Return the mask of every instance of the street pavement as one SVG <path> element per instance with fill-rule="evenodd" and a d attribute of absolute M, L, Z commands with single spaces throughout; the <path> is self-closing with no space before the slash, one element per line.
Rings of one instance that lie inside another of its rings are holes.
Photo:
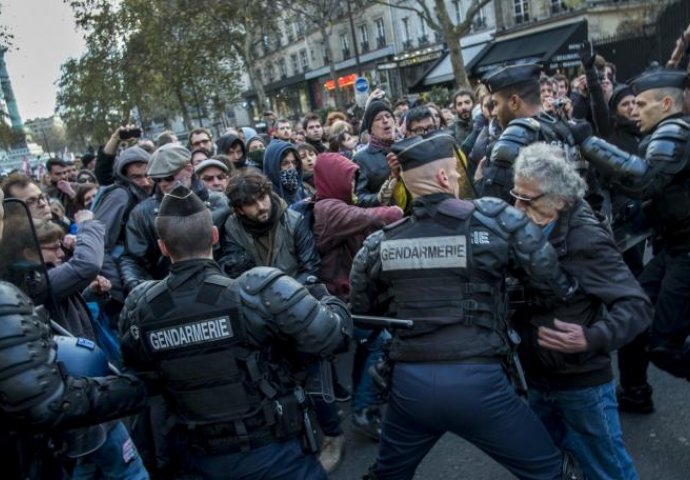
<path fill-rule="evenodd" d="M 653 386 L 656 411 L 649 415 L 620 414 L 626 444 L 633 458 L 641 480 L 690 480 L 690 383 L 670 376 L 650 366 L 650 382 Z M 435 446 L 420 465 L 414 478 L 428 480 L 460 479 L 473 480 L 499 480 L 515 478 L 502 467 L 472 445 L 454 435 L 446 434 Z M 376 457 L 378 444 L 352 432 L 349 427 L 349 410 L 342 403 L 344 412 L 343 425 L 346 432 L 346 452 L 344 462 L 329 478 L 333 480 L 359 480 Z"/>

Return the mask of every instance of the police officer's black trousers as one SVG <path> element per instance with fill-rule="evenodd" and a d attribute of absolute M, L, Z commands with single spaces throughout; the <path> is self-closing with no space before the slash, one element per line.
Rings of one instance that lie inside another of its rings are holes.
<path fill-rule="evenodd" d="M 562 456 L 543 425 L 525 402 L 516 395 L 500 364 L 471 364 L 461 363 L 425 364 L 397 363 L 394 368 L 392 388 L 382 434 L 378 458 L 373 469 L 377 479 L 412 479 L 419 463 L 445 432 L 452 432 L 473 443 L 521 479 L 542 480 L 561 479 Z"/>

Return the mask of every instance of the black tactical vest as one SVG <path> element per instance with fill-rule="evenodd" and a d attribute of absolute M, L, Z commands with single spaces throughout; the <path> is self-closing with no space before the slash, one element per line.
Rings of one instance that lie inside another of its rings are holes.
<path fill-rule="evenodd" d="M 474 204 L 450 198 L 442 202 L 431 217 L 415 218 L 386 228 L 380 251 L 383 281 L 389 285 L 395 301 L 391 308 L 398 318 L 415 320 L 415 326 L 411 331 L 398 331 L 391 347 L 391 358 L 395 360 L 421 361 L 428 360 L 460 360 L 477 357 L 497 357 L 506 351 L 502 337 L 500 321 L 503 306 L 502 279 L 489 275 L 474 267 L 470 226 Z M 422 347 L 430 341 L 434 343 L 434 348 Z M 425 339 L 419 344 L 420 337 L 426 335 Z"/>
<path fill-rule="evenodd" d="M 192 444 L 200 444 L 210 453 L 248 450 L 272 441 L 296 436 L 302 429 L 299 409 L 295 404 L 293 392 L 294 386 L 289 373 L 268 360 L 268 350 L 257 347 L 249 342 L 239 309 L 240 297 L 233 281 L 221 275 L 214 274 L 205 278 L 199 288 L 175 291 L 173 296 L 164 279 L 147 292 L 146 299 L 149 307 L 141 321 L 139 334 L 148 354 L 158 367 L 158 376 L 177 420 L 195 433 Z"/>
<path fill-rule="evenodd" d="M 666 154 L 679 160 L 673 166 L 665 168 L 667 174 L 672 173 L 674 178 L 661 192 L 653 197 L 649 215 L 656 224 L 669 251 L 674 252 L 687 252 L 690 248 L 690 137 L 683 142 L 675 142 L 667 141 L 660 145 L 655 145 L 654 149 L 667 148 Z M 646 157 L 650 144 L 653 140 L 654 133 L 645 137 L 640 144 L 640 156 Z M 680 125 L 680 120 L 675 119 L 661 123 L 663 124 L 675 123 Z M 690 118 L 686 117 L 682 119 L 686 124 L 690 124 Z M 677 126 L 678 131 L 687 135 L 687 129 L 683 130 Z"/>

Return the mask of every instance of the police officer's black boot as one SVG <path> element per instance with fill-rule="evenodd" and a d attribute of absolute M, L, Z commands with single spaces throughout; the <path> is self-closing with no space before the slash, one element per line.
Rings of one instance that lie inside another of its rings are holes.
<path fill-rule="evenodd" d="M 651 414 L 654 410 L 654 406 L 652 398 L 653 388 L 648 384 L 637 386 L 618 387 L 616 392 L 618 403 L 618 409 L 622 412 L 642 414 Z"/>

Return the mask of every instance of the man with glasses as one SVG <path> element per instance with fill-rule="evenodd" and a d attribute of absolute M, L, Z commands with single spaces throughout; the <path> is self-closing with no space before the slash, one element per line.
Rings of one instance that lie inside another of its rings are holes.
<path fill-rule="evenodd" d="M 150 159 L 150 154 L 139 146 L 133 146 L 122 151 L 115 159 L 113 183 L 102 188 L 98 193 L 91 208 L 97 219 L 103 223 L 106 229 L 105 244 L 106 253 L 103 264 L 102 274 L 112 283 L 111 302 L 112 314 L 116 315 L 124 302 L 124 291 L 117 264 L 124 251 L 125 239 L 125 228 L 132 210 L 139 204 L 149 197 L 152 189 L 152 183 L 146 173 L 147 166 Z M 111 152 L 112 145 L 107 145 L 99 155 L 99 161 L 112 163 L 112 156 L 106 152 Z"/>
<path fill-rule="evenodd" d="M 408 137 L 416 135 L 422 136 L 437 129 L 431 109 L 424 106 L 416 107 L 408 111 L 405 117 L 405 136 Z"/>
<path fill-rule="evenodd" d="M 191 161 L 191 152 L 181 144 L 170 143 L 162 146 L 155 151 L 148 164 L 147 176 L 155 183 L 154 195 L 139 203 L 132 211 L 127 222 L 126 231 L 125 251 L 120 260 L 120 268 L 125 288 L 130 291 L 140 283 L 147 280 L 164 278 L 169 271 L 170 263 L 167 258 L 161 255 L 155 232 L 154 221 L 161 199 L 179 183 L 191 189 L 205 202 L 209 200 L 209 194 L 204 184 L 196 177 Z"/>
<path fill-rule="evenodd" d="M 559 262 L 577 281 L 580 287 L 566 303 L 543 291 L 543 287 L 527 280 L 525 290 L 526 306 L 517 310 L 513 319 L 522 339 L 520 353 L 529 387 L 528 394 L 531 406 L 546 426 L 554 441 L 559 447 L 571 452 L 578 460 L 587 478 L 633 480 L 638 478 L 630 456 L 624 445 L 616 402 L 616 394 L 610 354 L 633 339 L 650 325 L 653 313 L 651 303 L 625 263 L 607 227 L 597 220 L 591 208 L 584 199 L 585 182 L 565 159 L 562 149 L 541 142 L 523 148 L 515 163 L 514 186 L 510 193 L 515 200 L 515 207 L 523 212 L 540 227 L 559 256 Z"/>
<path fill-rule="evenodd" d="M 227 164 L 220 160 L 212 158 L 203 161 L 195 166 L 195 174 L 199 177 L 206 187 L 209 193 L 209 202 L 213 210 L 226 207 L 228 206 L 227 196 L 225 194 L 228 184 L 229 174 L 230 170 Z"/>
<path fill-rule="evenodd" d="M 15 198 L 24 202 L 28 207 L 31 214 L 32 218 L 39 220 L 49 220 L 53 217 L 48 199 L 35 182 L 23 174 L 16 173 L 7 177 L 2 183 L 2 189 L 6 198 Z"/>
<path fill-rule="evenodd" d="M 361 130 L 369 133 L 369 141 L 367 147 L 357 152 L 353 158 L 354 162 L 360 167 L 356 185 L 356 192 L 358 200 L 358 206 L 367 207 L 387 205 L 391 202 L 393 191 L 396 181 L 392 178 L 391 171 L 386 158 L 396 138 L 396 129 L 394 116 L 389 104 L 382 100 L 373 100 L 367 106 L 362 121 Z"/>
<path fill-rule="evenodd" d="M 191 151 L 202 148 L 206 151 L 208 156 L 214 155 L 214 145 L 212 139 L 212 134 L 208 129 L 204 128 L 198 128 L 190 132 L 189 141 L 189 150 Z"/>

